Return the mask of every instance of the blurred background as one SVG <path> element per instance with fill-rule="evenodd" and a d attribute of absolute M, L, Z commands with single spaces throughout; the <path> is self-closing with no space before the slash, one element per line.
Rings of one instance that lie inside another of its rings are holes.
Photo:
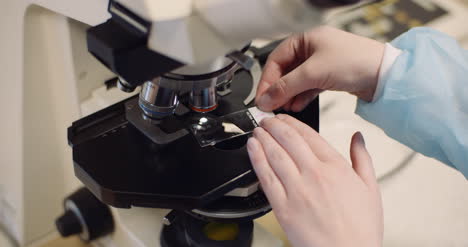
<path fill-rule="evenodd" d="M 344 93 L 326 92 L 321 97 L 321 134 L 341 152 L 345 157 L 349 157 L 350 138 L 355 131 L 361 131 L 366 139 L 366 143 L 374 160 L 383 198 L 385 219 L 385 234 L 384 247 L 406 246 L 468 246 L 468 182 L 461 174 L 439 162 L 415 153 L 411 150 L 387 137 L 381 130 L 361 119 L 353 113 L 356 103 L 355 97 Z M 468 50 L 467 0 L 444 0 L 440 1 L 430 0 L 389 0 L 335 17 L 331 15 L 329 23 L 354 33 L 386 42 L 393 39 L 409 28 L 424 25 L 433 27 L 454 37 Z M 442 83 L 429 81 L 427 83 Z"/>

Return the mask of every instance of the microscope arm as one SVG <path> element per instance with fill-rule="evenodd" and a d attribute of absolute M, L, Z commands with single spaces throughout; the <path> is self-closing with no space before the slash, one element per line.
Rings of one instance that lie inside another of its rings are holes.
<path fill-rule="evenodd" d="M 105 23 L 90 29 L 88 37 L 88 46 L 91 53 L 122 78 L 128 86 L 133 87 L 171 71 L 186 65 L 197 65 L 206 63 L 235 50 L 239 50 L 255 38 L 276 38 L 292 32 L 300 32 L 315 25 L 320 24 L 322 12 L 329 7 L 359 2 L 361 0 L 179 0 L 175 1 L 159 0 L 110 0 L 109 8 L 112 18 Z"/>

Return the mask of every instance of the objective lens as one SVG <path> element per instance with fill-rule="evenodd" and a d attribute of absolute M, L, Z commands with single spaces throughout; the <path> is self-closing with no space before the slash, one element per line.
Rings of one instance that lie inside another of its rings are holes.
<path fill-rule="evenodd" d="M 212 111 L 216 109 L 218 105 L 217 102 L 217 97 L 216 88 L 214 87 L 207 87 L 209 88 L 197 89 L 193 89 L 190 94 L 190 105 L 191 109 L 197 112 L 208 112 Z"/>
<path fill-rule="evenodd" d="M 117 86 L 121 91 L 129 93 L 133 92 L 136 88 L 136 87 L 131 85 L 126 81 L 123 78 L 119 77 L 117 82 Z"/>
<path fill-rule="evenodd" d="M 139 99 L 139 104 L 145 115 L 150 116 L 148 117 L 159 119 L 173 114 L 178 104 L 178 99 L 177 92 L 171 89 L 161 87 L 155 82 L 151 81 L 145 83 L 140 94 Z"/>

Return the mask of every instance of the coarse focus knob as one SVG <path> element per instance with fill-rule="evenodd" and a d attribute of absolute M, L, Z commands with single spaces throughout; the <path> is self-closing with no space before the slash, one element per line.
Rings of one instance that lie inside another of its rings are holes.
<path fill-rule="evenodd" d="M 83 229 L 79 219 L 78 218 L 72 211 L 66 211 L 63 215 L 56 220 L 56 225 L 57 229 L 62 237 L 66 237 L 77 234 L 81 233 Z"/>
<path fill-rule="evenodd" d="M 114 223 L 111 212 L 109 207 L 101 202 L 86 188 L 81 188 L 69 196 L 64 201 L 64 205 L 65 213 L 57 219 L 55 223 L 58 231 L 62 237 L 66 237 L 74 235 L 79 235 L 82 240 L 87 241 L 91 241 L 104 236 L 114 231 Z"/>

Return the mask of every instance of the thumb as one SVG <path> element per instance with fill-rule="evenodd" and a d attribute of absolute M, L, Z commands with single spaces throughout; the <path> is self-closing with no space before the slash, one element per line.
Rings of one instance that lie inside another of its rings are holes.
<path fill-rule="evenodd" d="M 366 148 L 364 139 L 361 133 L 359 131 L 353 135 L 351 142 L 351 147 L 350 152 L 353 168 L 355 171 L 368 186 L 373 188 L 377 187 L 377 183 L 374 169 L 371 157 L 368 152 Z"/>
<path fill-rule="evenodd" d="M 311 89 L 312 83 L 308 82 L 310 81 L 306 68 L 305 64 L 301 64 L 301 65 L 282 77 L 271 85 L 257 100 L 257 104 L 259 108 L 265 111 L 271 111 L 277 109 L 282 106 L 288 102 L 294 97 L 299 94 L 310 89 Z"/>

